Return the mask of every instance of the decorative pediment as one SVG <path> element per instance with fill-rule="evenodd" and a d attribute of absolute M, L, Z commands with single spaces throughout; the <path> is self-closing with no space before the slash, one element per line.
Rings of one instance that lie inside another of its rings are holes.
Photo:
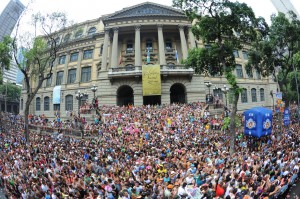
<path fill-rule="evenodd" d="M 125 8 L 122 10 L 114 13 L 108 16 L 104 19 L 104 21 L 120 19 L 121 18 L 133 18 L 137 17 L 154 16 L 174 17 L 186 18 L 185 14 L 182 12 L 178 10 L 171 7 L 166 6 L 150 2 L 146 2 L 146 3 L 139 4 L 131 7 Z"/>

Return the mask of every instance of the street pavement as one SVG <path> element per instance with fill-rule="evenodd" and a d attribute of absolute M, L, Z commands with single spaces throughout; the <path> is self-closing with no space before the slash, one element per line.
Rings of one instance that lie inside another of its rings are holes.
<path fill-rule="evenodd" d="M 296 199 L 297 197 L 300 198 L 300 181 L 298 181 L 297 184 L 296 184 L 290 188 L 289 194 L 288 194 L 290 199 Z"/>
<path fill-rule="evenodd" d="M 7 196 L 6 198 L 4 188 L 0 187 L 0 199 L 7 199 Z"/>

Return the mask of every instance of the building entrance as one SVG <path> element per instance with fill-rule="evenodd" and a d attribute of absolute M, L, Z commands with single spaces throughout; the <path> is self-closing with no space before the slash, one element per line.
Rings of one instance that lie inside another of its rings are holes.
<path fill-rule="evenodd" d="M 170 89 L 170 102 L 173 103 L 186 103 L 186 93 L 184 85 L 183 85 L 179 83 L 175 83 L 177 84 L 173 84 Z"/>
<path fill-rule="evenodd" d="M 151 96 L 143 96 L 143 105 L 160 105 L 161 103 L 161 95 L 155 95 Z"/>
<path fill-rule="evenodd" d="M 117 104 L 118 106 L 122 106 L 133 105 L 134 103 L 134 99 L 133 90 L 130 86 L 124 85 L 120 87 L 119 87 L 117 91 Z"/>

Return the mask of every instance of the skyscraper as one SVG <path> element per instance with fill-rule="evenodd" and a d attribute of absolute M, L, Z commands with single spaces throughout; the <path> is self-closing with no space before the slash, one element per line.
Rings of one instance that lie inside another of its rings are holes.
<path fill-rule="evenodd" d="M 10 0 L 9 2 L 3 11 L 0 16 L 0 41 L 6 35 L 11 35 L 12 32 L 21 14 L 25 8 L 25 6 L 18 0 Z"/>
<path fill-rule="evenodd" d="M 10 0 L 9 2 L 2 12 L 0 16 L 0 41 L 2 40 L 4 36 L 8 35 L 12 35 L 11 34 L 18 20 L 25 8 L 25 6 L 18 0 Z M 10 66 L 10 70 L 4 71 L 4 81 L 9 81 L 13 83 L 17 82 L 16 81 L 17 72 L 18 70 L 14 63 Z"/>
<path fill-rule="evenodd" d="M 293 11 L 297 16 L 299 20 L 300 18 L 300 16 L 296 9 L 295 9 L 293 5 L 290 1 L 291 0 L 271 0 L 271 1 L 278 12 L 282 12 L 282 13 L 286 14 L 290 11 Z"/>

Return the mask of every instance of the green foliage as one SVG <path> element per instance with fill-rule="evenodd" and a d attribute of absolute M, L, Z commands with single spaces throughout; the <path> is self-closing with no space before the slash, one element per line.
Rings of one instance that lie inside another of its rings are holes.
<path fill-rule="evenodd" d="M 231 117 L 226 117 L 225 116 L 223 125 L 221 129 L 222 131 L 223 129 L 223 131 L 228 129 L 230 124 L 231 119 L 229 118 Z M 242 125 L 240 118 L 237 116 L 235 118 L 235 126 L 237 127 L 241 127 Z"/>
<path fill-rule="evenodd" d="M 31 66 L 31 76 L 37 78 L 35 77 L 39 77 L 42 73 L 44 73 L 47 67 L 46 67 L 49 60 L 49 56 L 45 56 L 46 48 L 47 50 L 47 45 L 44 39 L 40 37 L 37 37 L 34 41 L 32 48 L 28 50 L 28 51 L 24 53 L 25 58 L 27 61 L 27 65 L 30 66 Z"/>
<path fill-rule="evenodd" d="M 10 65 L 12 57 L 12 40 L 9 36 L 5 36 L 1 42 L 0 43 L 0 68 L 1 66 L 0 80 L 2 83 L 3 73 L 2 75 L 2 70 L 4 69 L 8 70 L 10 67 Z"/>
<path fill-rule="evenodd" d="M 246 69 L 248 72 L 254 69 L 261 73 L 265 77 L 270 75 L 274 76 L 280 87 L 280 90 L 287 94 L 288 94 L 288 87 L 289 81 L 288 76 L 293 70 L 293 63 L 297 69 L 300 67 L 300 53 L 299 55 L 300 47 L 300 22 L 294 13 L 290 12 L 287 16 L 282 13 L 278 13 L 277 15 L 272 15 L 271 20 L 272 24 L 268 33 L 266 37 L 257 37 L 256 41 L 252 43 L 252 47 L 248 53 L 248 62 L 246 65 Z"/>
<path fill-rule="evenodd" d="M 1 84 L 0 87 L 0 92 L 3 96 L 4 95 L 6 94 L 6 90 L 7 88 L 7 93 L 8 100 L 19 100 L 21 95 L 21 87 L 10 83 L 4 83 L 6 84 Z"/>
<path fill-rule="evenodd" d="M 173 5 L 178 8 L 182 9 L 186 14 L 190 20 L 194 22 L 192 29 L 192 31 L 197 38 L 203 40 L 203 42 L 211 46 L 208 48 L 192 49 L 189 53 L 189 57 L 185 60 L 184 64 L 194 68 L 197 73 L 207 73 L 211 75 L 221 74 L 234 70 L 236 65 L 235 59 L 232 51 L 242 49 L 245 44 L 255 40 L 258 34 L 265 35 L 268 27 L 263 18 L 255 18 L 253 10 L 244 3 L 232 2 L 228 0 L 173 0 Z"/>

